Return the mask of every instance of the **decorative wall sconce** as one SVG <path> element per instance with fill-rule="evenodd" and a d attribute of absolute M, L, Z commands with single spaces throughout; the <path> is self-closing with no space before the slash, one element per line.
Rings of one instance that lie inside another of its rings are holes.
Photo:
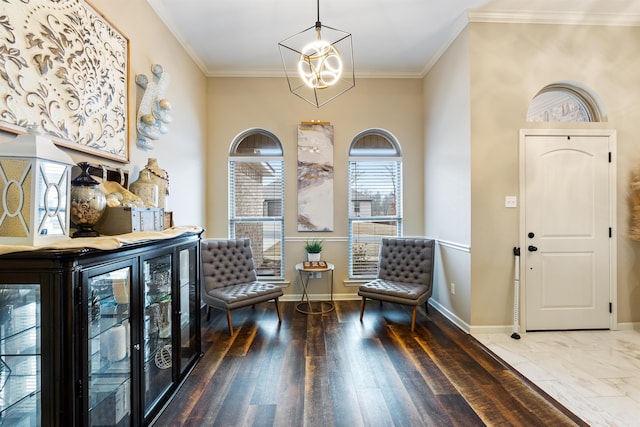
<path fill-rule="evenodd" d="M 23 245 L 38 246 L 69 238 L 70 214 L 70 185 L 71 167 L 75 164 L 67 154 L 55 146 L 51 140 L 31 130 L 29 134 L 16 137 L 13 141 L 0 143 L 0 244 Z"/>
<path fill-rule="evenodd" d="M 317 20 L 314 26 L 308 28 L 284 40 L 278 44 L 290 90 L 292 93 L 318 108 L 355 86 L 355 77 L 353 61 L 353 51 L 351 34 L 328 26 L 323 26 L 320 21 L 319 10 L 319 0 L 317 0 Z"/>
<path fill-rule="evenodd" d="M 148 150 L 155 148 L 153 141 L 159 140 L 160 136 L 168 132 L 168 125 L 173 120 L 170 115 L 171 105 L 170 101 L 164 97 L 165 93 L 170 81 L 170 75 L 164 71 L 162 66 L 158 64 L 154 64 L 151 69 L 153 77 L 151 81 L 147 76 L 140 74 L 136 75 L 136 84 L 145 90 L 138 109 L 137 120 L 137 145 L 142 148 Z"/>

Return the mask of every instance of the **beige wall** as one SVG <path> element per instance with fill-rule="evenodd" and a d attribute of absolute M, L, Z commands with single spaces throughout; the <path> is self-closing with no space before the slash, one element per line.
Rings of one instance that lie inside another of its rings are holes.
<path fill-rule="evenodd" d="M 317 110 L 289 92 L 286 80 L 278 78 L 210 78 L 208 82 L 208 146 L 206 154 L 207 210 L 206 231 L 207 237 L 228 238 L 228 157 L 229 149 L 234 137 L 243 131 L 253 127 L 263 128 L 275 134 L 283 145 L 285 156 L 285 278 L 293 282 L 297 279 L 294 265 L 304 259 L 304 239 L 320 237 L 325 239 L 324 258 L 336 265 L 335 281 L 337 293 L 355 294 L 358 289 L 343 287 L 343 281 L 347 279 L 347 218 L 348 214 L 347 193 L 347 165 L 349 145 L 357 134 L 365 129 L 382 128 L 392 133 L 399 141 L 403 152 L 404 166 L 404 234 L 419 237 L 424 233 L 423 177 L 422 81 L 418 79 L 356 79 L 356 87 Z M 329 121 L 334 127 L 334 232 L 306 233 L 297 231 L 297 185 L 296 176 L 297 154 L 297 124 L 311 120 Z M 286 294 L 299 294 L 300 289 L 297 285 L 285 289 Z"/>
<path fill-rule="evenodd" d="M 273 78 L 206 78 L 146 3 L 123 0 L 95 0 L 93 4 L 130 38 L 130 109 L 134 113 L 139 89 L 132 80 L 139 73 L 149 74 L 152 63 L 162 64 L 172 77 L 168 95 L 173 104 L 173 123 L 154 151 L 146 152 L 135 147 L 135 130 L 131 130 L 130 166 L 134 178 L 148 157 L 157 157 L 159 164 L 171 174 L 172 191 L 170 205 L 179 223 L 205 225 L 208 236 L 227 237 L 227 152 L 233 137 L 247 128 L 262 127 L 277 135 L 285 147 L 286 212 L 296 212 L 296 123 L 306 120 L 329 120 L 335 127 L 334 232 L 319 234 L 327 239 L 327 250 L 337 267 L 336 278 L 340 292 L 354 292 L 353 288 L 339 288 L 346 277 L 346 192 L 346 165 L 348 144 L 359 131 L 377 126 L 391 131 L 401 143 L 405 161 L 405 235 L 430 235 L 454 244 L 442 249 L 435 299 L 454 315 L 473 326 L 508 325 L 512 320 L 513 257 L 510 249 L 518 244 L 518 209 L 504 209 L 504 196 L 518 194 L 518 129 L 543 126 L 524 122 L 528 102 L 542 86 L 558 80 L 575 80 L 593 89 L 605 103 L 609 121 L 601 126 L 618 131 L 618 322 L 640 321 L 640 244 L 626 239 L 628 212 L 626 197 L 631 170 L 639 165 L 640 151 L 636 147 L 635 123 L 640 123 L 640 30 L 632 27 L 560 26 L 471 23 L 422 82 L 418 79 L 358 79 L 355 88 L 320 109 L 313 108 L 288 92 L 285 80 Z M 293 265 L 303 257 L 302 243 L 308 234 L 296 232 L 295 215 L 289 214 L 286 221 L 286 277 L 294 280 Z M 456 283 L 456 295 L 450 295 L 449 283 Z M 73 152 L 76 161 L 85 156 Z M 426 92 L 422 100 L 422 83 Z"/>
<path fill-rule="evenodd" d="M 471 279 L 469 274 L 470 258 L 469 248 L 471 236 L 471 193 L 470 170 L 471 142 L 469 46 L 469 33 L 466 29 L 457 38 L 424 79 L 425 109 L 424 129 L 425 135 L 425 225 L 426 235 L 448 243 L 437 245 L 439 249 L 432 302 L 436 301 L 440 308 L 468 325 L 471 320 Z M 450 292 L 452 282 L 456 293 Z"/>
<path fill-rule="evenodd" d="M 176 224 L 204 226 L 205 211 L 204 198 L 204 159 L 202 155 L 205 149 L 206 123 L 206 80 L 205 76 L 150 7 L 146 1 L 114 0 L 92 0 L 91 4 L 129 39 L 129 89 L 130 131 L 129 136 L 130 164 L 124 165 L 72 151 L 68 151 L 76 161 L 85 160 L 92 162 L 124 167 L 130 170 L 132 180 L 136 180 L 140 169 L 144 167 L 149 157 L 157 157 L 159 165 L 169 173 L 171 190 L 168 208 L 173 211 Z M 172 102 L 172 122 L 169 126 L 169 133 L 158 139 L 155 150 L 145 151 L 136 146 L 135 120 L 137 103 L 142 95 L 141 88 L 135 84 L 135 76 L 142 73 L 151 78 L 151 64 L 161 64 L 165 71 L 171 75 L 171 81 L 165 96 Z"/>
<path fill-rule="evenodd" d="M 342 286 L 347 277 L 347 150 L 354 136 L 367 128 L 385 128 L 399 139 L 404 154 L 404 235 L 424 235 L 441 239 L 434 301 L 461 322 L 474 327 L 508 325 L 512 322 L 513 260 L 511 248 L 518 245 L 519 209 L 504 209 L 504 195 L 518 195 L 518 130 L 550 126 L 524 122 L 528 102 L 541 87 L 554 81 L 573 80 L 592 88 L 606 106 L 608 123 L 558 126 L 616 129 L 618 145 L 617 168 L 618 322 L 640 322 L 640 244 L 626 238 L 629 215 L 627 200 L 629 178 L 633 169 L 640 166 L 636 132 L 640 117 L 640 29 L 632 27 L 578 26 L 470 23 L 424 79 L 357 79 L 355 88 L 318 110 L 289 93 L 285 80 L 277 78 L 206 78 L 146 2 L 123 0 L 93 0 L 93 5 L 130 39 L 130 165 L 133 181 L 150 156 L 171 174 L 170 207 L 178 224 L 205 225 L 207 237 L 228 237 L 227 158 L 230 143 L 239 132 L 258 126 L 276 134 L 285 148 L 286 279 L 296 281 L 294 266 L 305 255 L 301 245 L 312 235 L 296 231 L 296 193 L 297 123 L 310 120 L 330 121 L 335 127 L 334 232 L 312 234 L 326 239 L 326 258 L 336 264 L 336 292 L 354 295 L 356 288 Z M 135 74 L 149 74 L 153 63 L 161 64 L 172 77 L 167 96 L 173 105 L 170 133 L 160 138 L 154 151 L 144 151 L 135 145 L 135 110 L 142 90 L 134 84 Z M 117 166 L 121 164 L 67 150 L 76 161 L 85 160 Z M 456 293 L 451 295 L 450 284 L 456 283 Z M 286 293 L 300 293 L 292 287 Z"/>
<path fill-rule="evenodd" d="M 637 125 L 640 121 L 640 58 L 640 30 L 632 27 L 529 25 L 471 23 L 470 28 L 471 104 L 472 262 L 472 325 L 503 325 L 512 322 L 513 255 L 511 247 L 518 246 L 519 210 L 504 208 L 504 196 L 518 194 L 518 133 L 520 128 L 568 128 L 615 129 L 617 133 L 617 203 L 618 270 L 617 299 L 618 322 L 640 321 L 639 269 L 637 260 L 638 244 L 626 239 L 628 212 L 626 197 L 631 169 L 639 165 L 640 150 L 637 143 Z M 563 80 L 576 81 L 592 89 L 604 102 L 608 115 L 608 123 L 578 125 L 574 124 L 555 125 L 526 123 L 525 118 L 529 101 L 544 85 Z"/>
<path fill-rule="evenodd" d="M 434 300 L 452 319 L 473 330 L 511 325 L 513 321 L 513 297 L 514 263 L 512 248 L 519 245 L 519 209 L 504 208 L 504 196 L 519 194 L 519 130 L 525 128 L 570 128 L 613 129 L 617 130 L 617 228 L 618 247 L 617 322 L 624 323 L 640 321 L 640 244 L 626 239 L 629 217 L 627 197 L 629 180 L 632 170 L 640 166 L 640 150 L 637 145 L 636 124 L 640 122 L 640 60 L 639 29 L 630 27 L 578 26 L 471 23 L 455 41 L 425 77 L 425 233 L 454 244 L 441 245 Z M 553 124 L 527 123 L 525 119 L 529 100 L 545 85 L 560 81 L 575 81 L 592 89 L 605 105 L 608 122 L 595 124 Z M 456 294 L 451 296 L 450 285 L 456 282 Z M 455 179 L 448 175 L 447 168 L 456 171 Z M 470 245 L 470 255 L 465 254 L 465 245 Z M 470 199 L 465 211 L 465 198 Z"/>

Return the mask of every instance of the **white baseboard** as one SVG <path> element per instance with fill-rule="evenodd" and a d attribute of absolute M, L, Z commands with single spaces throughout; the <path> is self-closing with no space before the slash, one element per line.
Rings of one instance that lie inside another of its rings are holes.
<path fill-rule="evenodd" d="M 466 333 L 470 333 L 470 329 L 471 329 L 470 325 L 458 317 L 453 313 L 433 299 L 429 299 L 429 304 L 437 310 L 444 316 Z"/>
<path fill-rule="evenodd" d="M 480 334 L 490 334 L 494 333 L 501 334 L 509 334 L 513 333 L 513 325 L 499 325 L 477 326 L 472 326 L 461 319 L 445 307 L 438 303 L 438 302 L 430 298 L 430 304 L 445 317 L 457 326 L 463 331 L 471 335 Z"/>
<path fill-rule="evenodd" d="M 504 334 L 509 335 L 514 332 L 513 325 L 485 325 L 483 326 L 472 326 L 469 333 L 472 335 L 481 334 Z"/>
<path fill-rule="evenodd" d="M 449 320 L 466 333 L 473 335 L 480 334 L 511 334 L 514 332 L 512 324 L 508 325 L 490 325 L 472 326 L 470 325 L 433 299 L 429 299 L 429 304 Z M 361 297 L 356 293 L 341 293 L 332 295 L 335 301 L 361 300 Z M 617 330 L 633 330 L 640 331 L 640 322 L 622 322 L 617 324 Z M 300 302 L 303 294 L 286 294 L 279 300 L 289 302 Z M 308 298 L 312 301 L 328 301 L 332 298 L 330 294 L 310 294 Z M 525 331 L 520 331 L 521 335 Z"/>
<path fill-rule="evenodd" d="M 359 300 L 362 298 L 356 294 L 338 293 L 340 294 L 333 294 L 333 300 L 338 301 Z M 280 299 L 281 301 L 288 302 L 297 302 L 302 300 L 302 294 L 284 294 Z M 312 301 L 329 301 L 331 298 L 331 294 L 309 294 L 309 299 Z"/>
<path fill-rule="evenodd" d="M 636 322 L 619 322 L 621 323 L 617 323 L 617 330 L 629 330 L 640 331 L 640 323 Z"/>

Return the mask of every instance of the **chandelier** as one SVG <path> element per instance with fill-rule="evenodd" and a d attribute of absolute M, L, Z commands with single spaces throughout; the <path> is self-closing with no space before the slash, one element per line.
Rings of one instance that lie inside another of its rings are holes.
<path fill-rule="evenodd" d="M 323 26 L 320 21 L 319 0 L 317 0 L 317 21 L 314 25 L 282 41 L 278 44 L 290 91 L 304 100 L 318 108 L 355 86 L 352 40 L 351 34 L 328 26 Z"/>

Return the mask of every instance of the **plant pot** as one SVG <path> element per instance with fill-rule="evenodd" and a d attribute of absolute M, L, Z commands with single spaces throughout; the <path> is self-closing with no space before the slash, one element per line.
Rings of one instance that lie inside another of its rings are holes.
<path fill-rule="evenodd" d="M 310 261 L 320 261 L 321 259 L 321 253 L 307 253 L 307 260 Z"/>

